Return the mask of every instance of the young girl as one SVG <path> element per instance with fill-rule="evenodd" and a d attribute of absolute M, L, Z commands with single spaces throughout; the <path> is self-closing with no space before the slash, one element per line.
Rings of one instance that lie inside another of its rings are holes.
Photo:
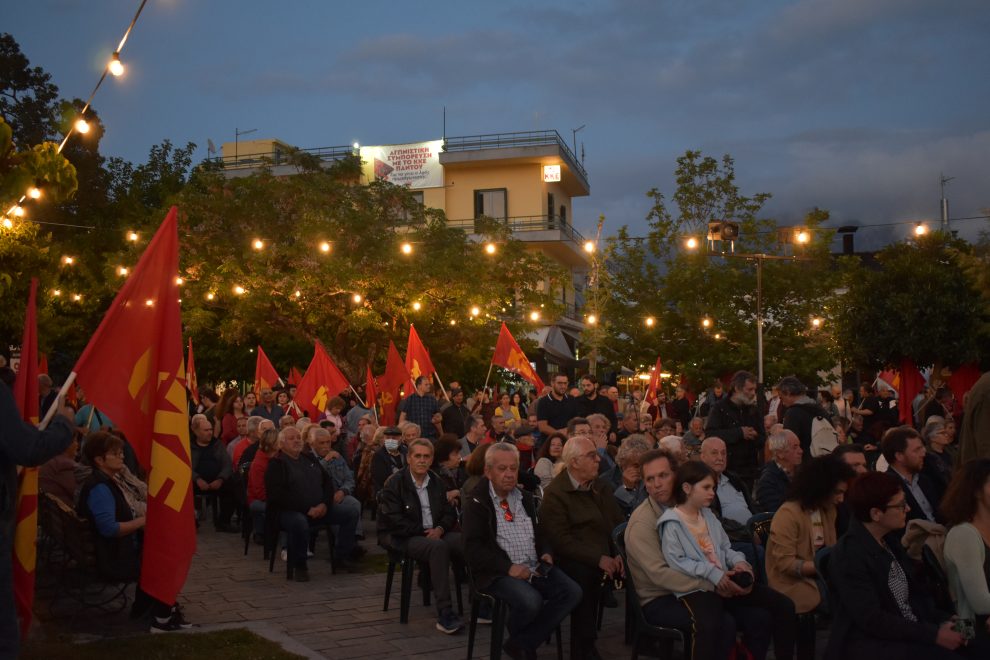
<path fill-rule="evenodd" d="M 715 497 L 716 474 L 706 465 L 698 461 L 689 461 L 678 468 L 675 479 L 673 496 L 677 504 L 662 515 L 658 524 L 663 554 L 670 567 L 685 574 L 705 580 L 711 584 L 711 590 L 675 594 L 695 616 L 708 620 L 721 620 L 724 610 L 734 615 L 744 634 L 744 642 L 756 660 L 765 658 L 772 634 L 777 660 L 790 660 L 793 656 L 797 621 L 793 602 L 785 596 L 762 585 L 754 584 L 752 567 L 746 562 L 744 554 L 731 548 L 729 539 L 720 522 L 709 508 Z M 718 648 L 723 641 L 712 635 L 706 639 L 693 639 L 693 658 L 725 658 L 730 647 Z M 754 616 L 749 614 L 754 608 L 767 611 Z M 728 642 L 735 631 L 725 631 L 732 634 L 726 637 Z"/>

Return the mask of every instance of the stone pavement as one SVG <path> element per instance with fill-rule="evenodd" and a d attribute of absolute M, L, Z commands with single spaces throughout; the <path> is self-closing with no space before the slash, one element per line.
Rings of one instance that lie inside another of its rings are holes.
<path fill-rule="evenodd" d="M 268 573 L 268 563 L 262 560 L 262 547 L 252 544 L 245 558 L 239 535 L 215 533 L 207 523 L 199 531 L 198 546 L 188 581 L 179 599 L 188 620 L 200 624 L 237 624 L 267 636 L 274 629 L 321 656 L 335 660 L 354 658 L 418 658 L 434 660 L 450 659 L 465 660 L 468 629 L 449 636 L 435 630 L 435 608 L 422 605 L 422 592 L 414 586 L 408 624 L 399 624 L 399 602 L 400 574 L 396 574 L 389 611 L 383 612 L 385 573 L 330 575 L 326 537 L 320 536 L 315 557 L 309 560 L 310 583 L 287 582 L 284 562 L 276 560 L 274 573 Z M 604 658 L 628 657 L 630 649 L 623 644 L 623 599 L 620 593 L 620 608 L 606 610 L 599 648 Z M 487 659 L 490 626 L 479 625 L 474 657 Z M 364 517 L 367 540 L 362 545 L 373 555 L 382 555 L 374 542 L 374 523 Z M 556 658 L 556 646 L 543 646 L 540 658 Z M 562 628 L 566 659 L 568 651 L 568 621 Z M 470 613 L 466 585 L 464 589 L 465 621 Z M 366 557 L 367 564 L 382 563 Z"/>

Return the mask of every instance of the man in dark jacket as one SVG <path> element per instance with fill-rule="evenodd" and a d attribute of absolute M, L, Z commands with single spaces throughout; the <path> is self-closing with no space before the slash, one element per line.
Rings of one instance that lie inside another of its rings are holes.
<path fill-rule="evenodd" d="M 571 659 L 596 659 L 601 657 L 595 647 L 598 602 L 602 591 L 603 576 L 613 579 L 624 575 L 623 563 L 610 535 L 624 517 L 613 495 L 614 488 L 598 477 L 598 465 L 601 458 L 592 440 L 584 436 L 574 436 L 565 444 L 562 457 L 565 467 L 551 482 L 545 491 L 539 528 L 555 549 L 557 565 L 582 588 L 583 598 L 571 615 Z"/>
<path fill-rule="evenodd" d="M 390 476 L 403 469 L 406 465 L 406 459 L 407 447 L 403 444 L 402 432 L 398 427 L 392 426 L 384 430 L 384 442 L 382 447 L 378 449 L 372 457 L 371 466 L 372 485 L 375 496 L 383 489 L 385 483 Z"/>
<path fill-rule="evenodd" d="M 596 377 L 590 373 L 582 377 L 580 381 L 582 395 L 577 399 L 578 415 L 585 418 L 596 413 L 605 415 L 608 419 L 610 424 L 609 433 L 615 433 L 618 429 L 617 416 L 612 401 L 598 392 L 599 387 Z"/>
<path fill-rule="evenodd" d="M 64 451 L 73 440 L 72 414 L 66 409 L 54 417 L 49 427 L 43 431 L 23 421 L 8 383 L 13 383 L 13 371 L 6 367 L 2 367 L 4 383 L 0 383 L 0 658 L 13 658 L 18 656 L 18 628 L 14 602 L 12 580 L 12 550 L 17 482 L 16 465 L 35 466 L 40 465 Z"/>
<path fill-rule="evenodd" d="M 513 658 L 535 658 L 537 649 L 582 598 L 581 588 L 559 569 L 554 567 L 549 545 L 535 530 L 537 515 L 532 495 L 517 488 L 519 464 L 518 449 L 510 443 L 498 442 L 490 447 L 485 458 L 485 477 L 466 500 L 464 508 L 463 527 L 466 560 L 471 568 L 476 587 L 507 602 L 510 608 L 509 637 L 503 648 Z"/>
<path fill-rule="evenodd" d="M 920 435 L 912 426 L 900 426 L 889 430 L 881 443 L 882 454 L 889 464 L 887 473 L 897 478 L 905 494 L 910 509 L 907 514 L 907 520 L 921 519 L 942 524 L 944 520 L 938 508 L 943 494 L 934 481 L 923 471 L 926 451 Z"/>
<path fill-rule="evenodd" d="M 803 452 L 803 463 L 811 460 L 812 427 L 814 420 L 819 417 L 827 418 L 826 411 L 807 394 L 807 388 L 795 377 L 789 376 L 782 379 L 777 386 L 780 393 L 781 404 L 785 407 L 783 422 L 784 428 L 795 433 L 800 441 Z"/>
<path fill-rule="evenodd" d="M 768 445 L 774 459 L 765 465 L 756 486 L 755 493 L 757 508 L 765 512 L 776 512 L 785 501 L 792 476 L 801 463 L 803 452 L 796 435 L 792 431 L 782 430 L 770 435 Z"/>
<path fill-rule="evenodd" d="M 193 485 L 194 495 L 216 494 L 219 510 L 216 525 L 217 531 L 238 533 L 241 531 L 229 524 L 235 507 L 236 502 L 232 479 L 233 471 L 231 458 L 220 439 L 213 437 L 213 426 L 204 414 L 196 414 L 191 418 L 190 427 L 192 440 L 190 444 Z"/>
<path fill-rule="evenodd" d="M 293 425 L 279 432 L 280 453 L 270 461 L 265 474 L 266 504 L 266 548 L 274 553 L 275 539 L 271 537 L 279 528 L 287 535 L 287 561 L 296 581 L 304 582 L 309 580 L 307 561 L 310 540 L 319 528 L 329 525 L 333 491 L 331 479 L 315 457 L 308 453 L 303 453 L 304 443 L 300 433 Z"/>
<path fill-rule="evenodd" d="M 381 543 L 406 553 L 414 559 L 429 563 L 438 614 L 437 629 L 449 635 L 463 627 L 463 622 L 452 610 L 449 577 L 452 562 L 463 563 L 463 551 L 460 532 L 452 531 L 457 524 L 457 512 L 447 498 L 444 481 L 430 471 L 434 450 L 431 441 L 421 438 L 412 441 L 408 448 L 408 466 L 388 478 L 379 496 L 378 525 Z"/>
<path fill-rule="evenodd" d="M 757 385 L 755 376 L 747 371 L 738 371 L 731 380 L 729 396 L 719 401 L 712 406 L 706 421 L 705 430 L 706 436 L 717 436 L 725 442 L 728 450 L 728 470 L 738 475 L 750 489 L 759 475 L 759 457 L 766 439 L 762 417 L 756 405 L 756 395 Z"/>

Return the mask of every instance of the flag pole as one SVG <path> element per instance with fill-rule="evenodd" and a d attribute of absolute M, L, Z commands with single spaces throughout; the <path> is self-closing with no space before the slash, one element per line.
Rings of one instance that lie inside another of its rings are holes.
<path fill-rule="evenodd" d="M 48 425 L 62 405 L 64 405 L 64 401 L 69 389 L 76 379 L 76 372 L 72 371 L 68 376 L 62 386 L 56 398 L 52 403 L 38 427 L 40 431 L 46 429 Z"/>
<path fill-rule="evenodd" d="M 483 392 L 487 391 L 489 381 L 493 368 L 494 364 L 493 361 L 490 365 L 483 390 Z"/>
<path fill-rule="evenodd" d="M 363 408 L 367 408 L 366 404 L 365 403 L 355 389 L 349 382 L 348 384 L 350 389 L 354 394 Z"/>
<path fill-rule="evenodd" d="M 444 388 L 442 380 L 439 375 L 434 368 L 434 375 L 436 378 L 445 399 L 449 398 L 446 391 Z"/>

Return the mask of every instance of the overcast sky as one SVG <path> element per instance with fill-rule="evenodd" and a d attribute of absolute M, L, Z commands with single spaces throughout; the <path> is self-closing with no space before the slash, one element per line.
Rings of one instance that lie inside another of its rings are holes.
<path fill-rule="evenodd" d="M 542 2 L 407 2 L 304 0 L 150 0 L 122 54 L 128 73 L 105 84 L 93 103 L 108 127 L 101 151 L 139 162 L 161 140 L 196 143 L 205 158 L 207 141 L 233 141 L 235 128 L 259 130 L 250 137 L 275 137 L 300 147 L 411 142 L 441 137 L 443 106 L 447 107 L 447 136 L 554 128 L 570 142 L 573 128 L 587 125 L 576 137 L 584 145 L 592 195 L 575 203 L 575 226 L 590 233 L 600 213 L 607 215 L 606 234 L 625 224 L 642 234 L 650 187 L 672 193 L 675 158 L 688 149 L 733 156 L 743 193 L 771 192 L 767 214 L 789 225 L 815 205 L 831 210 L 835 225 L 891 223 L 938 218 L 939 174 L 954 177 L 947 189 L 953 217 L 980 215 L 990 204 L 990 4 L 984 0 L 654 0 Z M 12 33 L 31 62 L 50 72 L 64 97 L 86 97 L 137 7 L 138 0 L 6 0 L 0 30 Z M 858 247 L 897 238 L 909 225 L 861 230 Z M 973 237 L 985 221 L 966 221 L 955 227 Z"/>

